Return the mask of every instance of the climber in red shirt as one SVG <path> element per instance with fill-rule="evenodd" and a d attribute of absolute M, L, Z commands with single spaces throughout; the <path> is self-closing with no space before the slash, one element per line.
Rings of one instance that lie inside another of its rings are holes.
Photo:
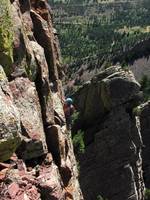
<path fill-rule="evenodd" d="M 72 121 L 71 117 L 74 112 L 75 109 L 73 105 L 73 100 L 71 98 L 67 98 L 65 101 L 64 107 L 64 111 L 66 119 L 67 128 L 70 129 L 71 129 L 71 125 Z"/>

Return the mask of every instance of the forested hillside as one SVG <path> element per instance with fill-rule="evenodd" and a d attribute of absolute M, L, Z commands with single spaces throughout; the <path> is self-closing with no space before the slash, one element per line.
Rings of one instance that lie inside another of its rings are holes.
<path fill-rule="evenodd" d="M 113 62 L 121 61 L 122 64 L 126 65 L 127 62 L 131 62 L 136 58 L 140 57 L 143 55 L 148 55 L 150 50 L 149 44 L 150 32 L 150 0 L 126 0 L 122 1 L 118 0 L 107 0 L 103 1 L 97 0 L 90 1 L 82 0 L 70 0 L 65 1 L 53 0 L 48 0 L 54 12 L 54 22 L 58 32 L 61 45 L 63 59 L 63 63 L 74 63 L 75 66 L 80 65 L 86 61 L 87 59 L 89 64 L 91 62 L 93 66 L 97 65 L 98 67 L 102 65 L 109 66 Z M 138 44 L 146 41 L 147 45 L 144 44 L 144 48 L 141 53 L 138 48 Z M 134 52 L 131 50 L 134 49 Z"/>

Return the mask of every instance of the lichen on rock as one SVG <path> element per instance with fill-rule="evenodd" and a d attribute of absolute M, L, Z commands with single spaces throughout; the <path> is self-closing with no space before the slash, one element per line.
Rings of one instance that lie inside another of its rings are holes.
<path fill-rule="evenodd" d="M 9 0 L 2 0 L 0 6 L 0 63 L 3 67 L 4 65 L 4 69 L 7 75 L 8 74 L 11 70 L 13 59 L 13 31 L 12 26 L 11 13 L 10 9 L 11 5 Z"/>
<path fill-rule="evenodd" d="M 20 123 L 20 119 L 18 111 L 14 105 L 13 104 L 13 100 L 11 92 L 9 87 L 7 78 L 4 72 L 2 67 L 0 65 L 0 162 L 8 160 L 13 153 L 14 153 L 16 149 L 19 145 L 21 140 L 20 137 L 21 130 Z"/>

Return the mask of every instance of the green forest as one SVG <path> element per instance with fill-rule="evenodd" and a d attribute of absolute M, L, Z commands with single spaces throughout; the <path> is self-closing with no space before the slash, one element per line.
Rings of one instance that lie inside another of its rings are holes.
<path fill-rule="evenodd" d="M 105 63 L 106 66 L 111 64 L 113 62 L 120 61 L 119 57 L 123 54 L 125 55 L 121 60 L 121 64 L 125 64 L 131 61 L 135 58 L 142 55 L 134 55 L 131 53 L 132 49 L 136 47 L 139 43 L 145 41 L 149 41 L 150 35 L 150 4 L 149 0 L 124 0 L 126 1 L 112 0 L 101 1 L 95 0 L 91 1 L 79 0 L 71 0 L 65 1 L 53 0 L 49 0 L 50 5 L 54 11 L 54 23 L 57 30 L 60 41 L 61 48 L 63 60 L 63 64 L 72 63 L 78 65 L 82 64 L 86 59 L 90 60 L 100 66 Z M 145 49 L 145 54 L 150 49 Z M 140 54 L 138 50 L 138 54 Z"/>

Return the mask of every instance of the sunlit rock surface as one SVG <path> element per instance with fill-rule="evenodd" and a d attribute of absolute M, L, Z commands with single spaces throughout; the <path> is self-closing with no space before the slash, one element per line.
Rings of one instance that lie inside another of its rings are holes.
<path fill-rule="evenodd" d="M 78 174 L 76 161 L 74 155 L 70 132 L 66 128 L 66 121 L 64 116 L 63 107 L 64 98 L 61 81 L 63 73 L 60 58 L 60 52 L 57 35 L 54 32 L 51 16 L 51 10 L 46 0 L 10 0 L 2 1 L 0 8 L 4 20 L 0 21 L 0 35 L 0 63 L 3 67 L 0 67 L 0 160 L 0 200 L 27 200 L 31 199 L 38 200 L 48 200 L 52 199 L 59 200 L 81 200 L 83 199 L 78 180 Z"/>

